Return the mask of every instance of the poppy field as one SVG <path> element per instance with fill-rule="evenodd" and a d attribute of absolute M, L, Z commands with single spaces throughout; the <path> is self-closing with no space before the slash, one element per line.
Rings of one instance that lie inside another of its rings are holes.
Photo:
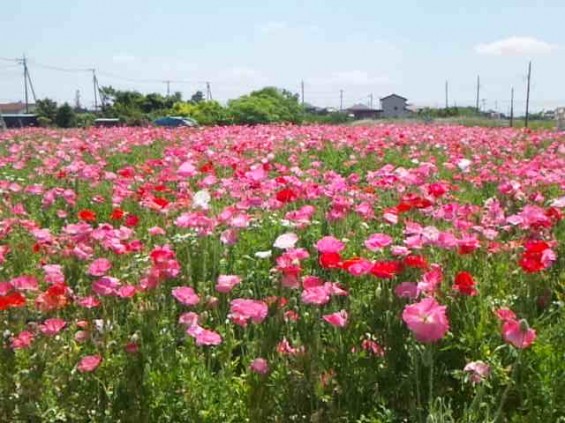
<path fill-rule="evenodd" d="M 117 128 L 73 130 L 32 129 L 0 132 L 0 422 L 565 422 L 565 135 L 554 132 L 422 125 L 314 126 L 219 127 L 200 129 Z"/>

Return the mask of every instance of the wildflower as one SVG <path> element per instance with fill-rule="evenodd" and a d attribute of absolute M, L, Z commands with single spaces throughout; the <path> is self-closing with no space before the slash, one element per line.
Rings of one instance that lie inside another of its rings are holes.
<path fill-rule="evenodd" d="M 188 306 L 192 306 L 198 304 L 200 300 L 200 298 L 195 292 L 192 287 L 181 286 L 183 287 L 177 287 L 173 288 L 172 293 L 173 297 L 182 304 Z"/>
<path fill-rule="evenodd" d="M 89 355 L 91 356 L 86 356 L 81 359 L 77 366 L 77 370 L 82 373 L 92 372 L 98 368 L 102 361 L 102 357 L 99 355 Z"/>
<path fill-rule="evenodd" d="M 415 304 L 405 306 L 404 310 L 402 314 L 402 318 L 419 342 L 432 343 L 437 341 L 443 338 L 449 329 L 449 323 L 446 314 L 446 306 L 440 306 L 434 298 L 428 297 Z"/>
<path fill-rule="evenodd" d="M 108 259 L 104 258 L 98 258 L 89 265 L 88 272 L 91 276 L 104 276 L 111 269 L 112 265 Z"/>
<path fill-rule="evenodd" d="M 79 220 L 86 222 L 92 222 L 96 220 L 96 214 L 93 210 L 87 209 L 81 209 L 83 210 L 79 211 L 78 216 Z"/>
<path fill-rule="evenodd" d="M 487 364 L 479 360 L 480 361 L 471 362 L 466 365 L 463 370 L 469 373 L 471 382 L 476 384 L 481 382 L 487 378 L 488 378 L 491 372 L 491 367 Z"/>
<path fill-rule="evenodd" d="M 451 289 L 458 292 L 463 295 L 471 296 L 475 296 L 478 292 L 476 288 L 476 283 L 473 278 L 469 272 L 462 271 L 464 272 L 458 272 L 455 278 L 455 282 Z"/>
<path fill-rule="evenodd" d="M 249 299 L 243 299 L 241 298 L 232 300 L 230 304 L 230 313 L 228 317 L 236 324 L 245 327 L 250 320 L 254 323 L 261 323 L 266 317 L 268 313 L 268 307 L 266 303 L 262 301 Z"/>
<path fill-rule="evenodd" d="M 49 336 L 53 336 L 59 333 L 66 326 L 66 322 L 61 319 L 53 318 L 51 319 L 46 319 L 40 327 L 40 331 L 45 335 Z"/>
<path fill-rule="evenodd" d="M 371 251 L 375 252 L 381 250 L 386 247 L 392 244 L 393 238 L 385 234 L 377 233 L 370 236 L 364 243 L 365 247 Z"/>
<path fill-rule="evenodd" d="M 254 359 L 249 366 L 251 371 L 258 374 L 263 375 L 267 374 L 269 372 L 269 368 L 268 361 L 265 359 L 260 357 L 255 359 Z"/>
<path fill-rule="evenodd" d="M 236 275 L 220 275 L 218 278 L 217 283 L 215 287 L 216 291 L 223 293 L 228 293 L 236 286 L 241 283 L 241 278 Z"/>
<path fill-rule="evenodd" d="M 330 236 L 326 236 L 319 240 L 316 244 L 316 249 L 321 253 L 338 253 L 342 251 L 345 247 L 344 243 L 336 238 Z"/>
<path fill-rule="evenodd" d="M 504 321 L 502 328 L 502 334 L 505 341 L 520 349 L 528 348 L 533 343 L 536 338 L 536 331 L 530 327 L 524 319 L 518 321 L 514 319 Z"/>
<path fill-rule="evenodd" d="M 335 327 L 337 327 L 342 328 L 346 326 L 348 321 L 348 315 L 347 311 L 343 310 L 331 314 L 327 314 L 322 316 L 325 321 Z"/>
<path fill-rule="evenodd" d="M 294 248 L 295 245 L 298 240 L 298 236 L 296 234 L 292 233 L 285 233 L 285 234 L 278 236 L 273 245 L 275 248 L 287 250 L 287 249 Z"/>

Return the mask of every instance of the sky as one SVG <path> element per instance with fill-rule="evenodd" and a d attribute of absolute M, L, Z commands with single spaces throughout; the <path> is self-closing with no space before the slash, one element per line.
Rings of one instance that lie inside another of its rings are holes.
<path fill-rule="evenodd" d="M 204 0 L 96 0 L 15 0 L 2 3 L 0 10 L 0 102 L 23 100 L 23 73 L 21 64 L 7 59 L 27 57 L 29 70 L 37 97 L 74 103 L 77 89 L 83 106 L 92 107 L 94 98 L 91 67 L 95 69 L 100 85 L 166 94 L 169 79 L 171 92 L 180 90 L 185 98 L 210 83 L 213 98 L 223 102 L 264 86 L 277 86 L 298 93 L 303 80 L 305 101 L 318 106 L 340 107 L 340 90 L 343 90 L 343 108 L 359 103 L 378 105 L 378 99 L 392 93 L 404 96 L 415 106 L 444 107 L 447 81 L 449 106 L 475 105 L 477 75 L 481 76 L 480 101 L 482 108 L 508 112 L 510 105 L 510 90 L 514 87 L 517 114 L 525 107 L 527 66 L 532 61 L 531 107 L 534 111 L 565 106 L 565 32 L 563 28 L 565 0 L 413 0 L 393 1 L 365 0 Z"/>

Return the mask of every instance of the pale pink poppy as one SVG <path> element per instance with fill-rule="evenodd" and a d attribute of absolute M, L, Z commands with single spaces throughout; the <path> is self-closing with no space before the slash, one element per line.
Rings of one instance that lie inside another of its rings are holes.
<path fill-rule="evenodd" d="M 528 348 L 533 343 L 536 338 L 536 331 L 528 326 L 527 322 L 523 320 L 518 321 L 513 319 L 511 320 L 506 320 L 503 325 L 502 330 L 503 337 L 505 341 L 520 349 Z"/>
<path fill-rule="evenodd" d="M 298 236 L 294 233 L 285 233 L 285 234 L 278 236 L 273 245 L 273 247 L 280 249 L 287 249 L 294 248 L 294 247 L 298 240 Z"/>
<path fill-rule="evenodd" d="M 465 366 L 463 370 L 469 373 L 469 377 L 472 383 L 479 383 L 488 378 L 491 372 L 491 367 L 487 364 L 480 360 L 478 361 L 470 362 Z"/>

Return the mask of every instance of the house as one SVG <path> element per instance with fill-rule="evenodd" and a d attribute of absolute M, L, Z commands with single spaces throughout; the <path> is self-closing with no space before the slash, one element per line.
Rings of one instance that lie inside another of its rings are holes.
<path fill-rule="evenodd" d="M 29 104 L 28 107 L 29 110 L 26 110 L 26 104 L 20 101 L 21 102 L 5 103 L 0 103 L 0 113 L 5 114 L 20 114 L 33 113 L 36 108 L 36 104 Z"/>
<path fill-rule="evenodd" d="M 381 110 L 375 109 L 368 106 L 364 104 L 356 104 L 345 110 L 348 114 L 353 115 L 354 119 L 358 120 L 363 119 L 375 119 L 379 117 L 381 113 Z"/>
<path fill-rule="evenodd" d="M 407 99 L 403 97 L 396 94 L 392 94 L 387 96 L 380 99 L 382 111 L 382 118 L 401 118 L 408 117 L 411 113 L 408 109 Z"/>

